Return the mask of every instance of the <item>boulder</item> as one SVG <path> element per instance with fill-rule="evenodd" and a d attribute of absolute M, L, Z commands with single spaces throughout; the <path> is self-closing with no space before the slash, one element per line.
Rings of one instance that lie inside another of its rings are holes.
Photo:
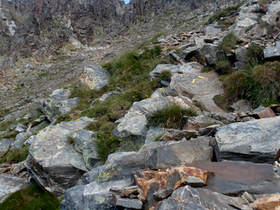
<path fill-rule="evenodd" d="M 83 193 L 85 189 L 85 185 L 78 185 L 66 190 L 65 193 L 65 199 L 61 202 L 60 206 L 60 210 L 80 210 L 84 209 L 83 194 Z"/>
<path fill-rule="evenodd" d="M 171 105 L 174 103 L 167 97 L 158 97 L 154 98 L 151 98 L 145 99 L 139 102 L 134 102 L 132 107 L 130 108 L 128 112 L 124 117 L 120 124 L 113 130 L 112 134 L 113 134 L 115 138 L 120 139 L 135 139 L 144 141 L 148 128 L 146 115 L 152 113 L 156 111 L 164 108 L 169 105 Z"/>
<path fill-rule="evenodd" d="M 275 46 L 263 49 L 264 57 L 266 59 L 271 60 L 269 59 L 274 59 L 274 60 L 279 58 L 280 56 L 280 41 L 276 41 L 275 44 Z"/>
<path fill-rule="evenodd" d="M 180 188 L 173 192 L 171 196 L 167 199 L 163 201 L 163 202 L 159 208 L 159 210 L 176 210 L 180 209 L 189 210 L 209 210 L 207 209 L 216 210 L 223 210 L 225 209 L 230 210 L 234 210 L 235 208 L 228 205 L 230 198 L 229 196 L 223 195 L 219 193 L 213 192 L 206 189 L 198 188 L 193 188 L 189 186 L 185 186 L 185 187 Z"/>
<path fill-rule="evenodd" d="M 268 118 L 276 116 L 276 115 L 272 109 L 268 107 L 258 107 L 258 108 L 254 110 L 250 113 L 249 112 L 249 116 L 251 116 L 257 119 L 264 118 Z"/>
<path fill-rule="evenodd" d="M 4 138 L 0 140 L 0 157 L 4 154 L 9 150 L 10 146 L 13 142 L 13 139 Z"/>
<path fill-rule="evenodd" d="M 194 101 L 200 101 L 204 105 L 206 109 L 212 112 L 220 112 L 224 113 L 225 112 L 221 109 L 214 103 L 213 98 L 216 95 L 222 94 L 224 91 L 222 84 L 219 80 L 217 73 L 213 72 L 201 73 L 202 66 L 199 68 L 188 68 L 183 71 L 179 75 L 179 73 L 174 74 L 171 79 L 170 88 L 175 89 L 180 97 L 184 97 L 186 94 L 189 95 L 190 99 Z M 180 67 L 183 68 L 184 66 Z"/>
<path fill-rule="evenodd" d="M 275 209 L 275 210 L 280 208 L 280 194 L 271 194 L 269 195 L 265 195 L 263 196 L 259 199 L 255 200 L 253 204 L 253 208 L 256 210 L 270 210 Z"/>
<path fill-rule="evenodd" d="M 213 150 L 211 146 L 209 146 L 209 142 L 211 138 L 205 137 L 199 137 L 199 138 L 188 140 L 189 141 L 183 140 L 179 141 L 175 143 L 166 145 L 160 146 L 150 149 L 146 157 L 146 166 L 151 169 L 166 169 L 172 167 L 180 166 L 186 163 L 190 163 L 196 161 L 211 161 L 213 157 Z"/>
<path fill-rule="evenodd" d="M 106 71 L 99 66 L 95 66 L 91 65 L 89 66 L 87 66 L 80 72 L 79 79 L 80 82 L 86 85 L 91 89 L 95 89 L 98 90 L 105 86 L 109 83 L 110 75 L 111 74 L 107 71 Z"/>
<path fill-rule="evenodd" d="M 62 89 L 58 89 L 54 91 L 53 91 L 49 98 L 45 100 L 41 103 L 39 107 L 40 111 L 44 113 L 50 122 L 54 122 L 57 118 L 70 112 L 73 107 L 77 106 L 79 99 L 80 98 L 72 98 L 68 99 L 69 95 L 70 97 L 71 91 L 69 90 Z"/>
<path fill-rule="evenodd" d="M 268 118 L 241 123 L 235 123 L 219 128 L 216 134 L 216 140 L 219 146 L 219 151 L 220 159 L 237 160 L 243 160 L 255 162 L 266 163 L 273 163 L 275 156 L 278 151 L 280 143 L 280 139 L 278 137 L 280 134 L 279 123 L 280 125 L 280 117 L 275 117 L 271 118 Z"/>
<path fill-rule="evenodd" d="M 264 164 L 247 162 L 229 161 L 224 161 L 220 162 L 197 162 L 185 164 L 188 167 L 193 167 L 198 168 L 204 170 L 213 172 L 214 176 L 208 179 L 207 186 L 203 187 L 212 191 L 228 195 L 239 195 L 246 191 L 251 194 L 255 194 L 274 193 L 279 192 L 279 185 L 280 187 L 279 178 L 275 174 L 273 170 L 273 166 L 270 164 Z"/>
<path fill-rule="evenodd" d="M 0 203 L 1 203 L 9 196 L 17 191 L 28 187 L 29 186 L 30 186 L 28 179 L 19 178 L 5 175 L 0 175 Z"/>
<path fill-rule="evenodd" d="M 208 25 L 207 25 L 203 31 L 203 35 L 212 37 L 215 36 L 219 36 L 221 33 L 225 28 L 225 26 L 221 25 L 210 24 Z"/>
<path fill-rule="evenodd" d="M 75 185 L 77 180 L 82 176 L 82 174 L 88 171 L 83 155 L 75 150 L 75 148 L 70 144 L 68 139 L 72 137 L 75 133 L 84 129 L 88 124 L 94 120 L 86 117 L 83 117 L 75 121 L 63 122 L 57 125 L 51 125 L 38 133 L 35 139 L 29 149 L 29 155 L 26 161 L 26 166 L 29 172 L 36 182 L 46 190 L 57 196 L 59 196 L 63 194 L 65 190 Z"/>

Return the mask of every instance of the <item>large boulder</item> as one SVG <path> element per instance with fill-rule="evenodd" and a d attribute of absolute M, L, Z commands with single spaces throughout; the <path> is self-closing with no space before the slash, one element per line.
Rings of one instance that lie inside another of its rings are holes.
<path fill-rule="evenodd" d="M 91 65 L 90 66 L 86 66 L 80 73 L 80 74 L 79 78 L 80 82 L 86 85 L 91 89 L 95 89 L 98 90 L 105 86 L 109 83 L 110 75 L 110 73 L 99 66 L 95 66 Z"/>
<path fill-rule="evenodd" d="M 224 90 L 222 84 L 219 80 L 219 75 L 215 72 L 201 73 L 202 66 L 199 68 L 190 68 L 186 69 L 181 73 L 177 73 L 173 75 L 171 79 L 170 88 L 175 89 L 180 97 L 188 96 L 194 101 L 200 101 L 204 105 L 206 109 L 212 112 L 220 112 L 224 113 L 224 111 L 217 106 L 213 100 L 213 96 L 223 94 Z"/>
<path fill-rule="evenodd" d="M 276 59 L 280 57 L 280 41 L 276 41 L 275 44 L 275 46 L 273 47 L 266 48 L 263 50 L 264 56 L 264 58 L 269 60 L 270 59 Z"/>
<path fill-rule="evenodd" d="M 210 191 L 206 189 L 197 188 L 193 188 L 189 186 L 185 186 L 185 187 L 180 188 L 173 192 L 171 196 L 166 200 L 164 200 L 160 207 L 157 209 L 162 210 L 176 210 L 180 209 L 189 210 L 209 210 L 207 209 L 216 210 L 223 210 L 225 209 L 230 210 L 234 210 L 235 208 L 228 205 L 229 200 L 230 202 L 230 197 L 222 194 Z"/>
<path fill-rule="evenodd" d="M 28 179 L 19 178 L 5 175 L 0 175 L 0 203 L 2 203 L 6 198 L 12 194 L 17 191 L 25 188 L 31 185 L 30 184 L 28 180 Z"/>
<path fill-rule="evenodd" d="M 263 163 L 273 163 L 275 156 L 279 149 L 280 141 L 278 137 L 280 134 L 280 117 L 272 117 L 258 120 L 241 123 L 235 123 L 219 128 L 216 134 L 216 140 L 219 146 L 219 151 L 220 159 L 237 160 L 242 160 Z"/>
<path fill-rule="evenodd" d="M 51 125 L 38 133 L 35 139 L 32 143 L 29 149 L 29 155 L 26 161 L 26 166 L 29 172 L 39 185 L 41 185 L 43 188 L 57 196 L 62 195 L 66 189 L 75 185 L 77 180 L 86 172 L 88 171 L 87 165 L 82 154 L 74 149 L 76 148 L 71 145 L 71 140 L 76 134 L 75 133 L 84 129 L 92 119 L 84 117 L 75 121 L 63 122 L 57 125 Z"/>
<path fill-rule="evenodd" d="M 78 102 L 79 102 L 79 98 L 72 98 L 68 99 L 71 93 L 71 91 L 66 89 L 58 89 L 54 91 L 53 92 L 49 98 L 45 100 L 40 104 L 39 109 L 46 115 L 47 119 L 51 122 L 55 121 L 58 117 L 62 116 L 70 112 L 73 107 L 77 106 Z"/>

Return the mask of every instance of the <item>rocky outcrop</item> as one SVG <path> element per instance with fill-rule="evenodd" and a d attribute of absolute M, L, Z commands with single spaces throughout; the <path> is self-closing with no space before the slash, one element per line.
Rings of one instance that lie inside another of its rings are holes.
<path fill-rule="evenodd" d="M 29 172 L 39 185 L 48 191 L 58 196 L 62 195 L 67 188 L 74 186 L 77 180 L 88 170 L 86 161 L 81 153 L 75 150 L 71 144 L 70 139 L 77 136 L 76 132 L 83 130 L 88 124 L 94 120 L 84 117 L 75 121 L 66 122 L 56 125 L 51 125 L 37 134 L 35 139 L 29 149 L 29 155 L 26 161 L 26 166 Z"/>
<path fill-rule="evenodd" d="M 277 145 L 280 143 L 278 138 L 280 117 L 272 117 L 274 118 L 269 118 L 257 120 L 241 123 L 235 123 L 219 128 L 216 134 L 216 139 L 219 146 L 220 154 L 220 159 L 241 160 L 263 163 L 273 163 L 275 156 L 279 149 Z"/>

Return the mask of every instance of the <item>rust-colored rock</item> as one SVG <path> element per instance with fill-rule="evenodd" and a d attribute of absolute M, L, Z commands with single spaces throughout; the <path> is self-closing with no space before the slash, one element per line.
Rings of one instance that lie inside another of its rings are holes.
<path fill-rule="evenodd" d="M 272 194 L 268 195 L 265 195 L 259 199 L 255 200 L 253 204 L 253 208 L 256 210 L 276 210 L 280 209 L 280 194 Z"/>
<path fill-rule="evenodd" d="M 250 115 L 256 118 L 267 118 L 276 116 L 276 115 L 272 109 L 268 107 L 260 107 L 252 111 L 252 115 L 251 113 Z"/>
<path fill-rule="evenodd" d="M 211 175 L 207 171 L 192 167 L 178 167 L 169 170 L 163 171 L 142 170 L 140 171 L 135 175 L 134 176 L 136 180 L 137 185 L 140 187 L 143 192 L 145 197 L 147 197 L 149 191 L 154 188 L 155 192 L 162 189 L 177 189 L 180 187 L 184 186 L 186 181 L 188 177 L 192 176 L 197 177 L 203 180 L 204 181 L 204 185 L 206 185 L 208 176 Z"/>

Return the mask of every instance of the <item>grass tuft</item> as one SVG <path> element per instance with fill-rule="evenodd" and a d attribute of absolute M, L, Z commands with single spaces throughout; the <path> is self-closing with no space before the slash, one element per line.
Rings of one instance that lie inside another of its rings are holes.
<path fill-rule="evenodd" d="M 27 157 L 28 156 L 29 148 L 30 147 L 24 146 L 20 149 L 16 149 L 5 153 L 0 159 L 0 163 L 8 162 L 11 163 L 16 163 L 24 161 Z"/>
<path fill-rule="evenodd" d="M 221 43 L 220 43 L 218 47 L 223 50 L 228 54 L 232 52 L 231 51 L 234 47 L 235 49 L 236 43 L 237 45 L 238 37 L 233 33 L 228 33 L 223 39 Z"/>

